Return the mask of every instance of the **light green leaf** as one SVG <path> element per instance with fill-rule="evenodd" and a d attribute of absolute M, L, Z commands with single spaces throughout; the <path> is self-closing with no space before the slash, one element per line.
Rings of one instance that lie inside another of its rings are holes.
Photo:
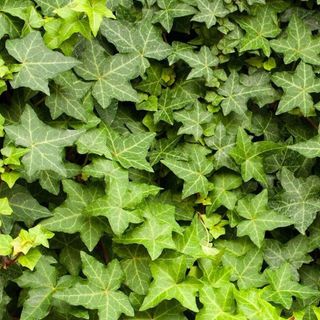
<path fill-rule="evenodd" d="M 272 77 L 272 81 L 278 86 L 283 88 L 284 92 L 278 107 L 276 114 L 280 114 L 298 108 L 300 109 L 304 116 L 310 116 L 315 115 L 315 111 L 314 106 L 313 99 L 310 93 L 318 92 L 320 89 L 320 80 L 316 78 L 314 74 L 311 66 L 304 63 L 300 62 L 296 69 L 294 73 L 286 72 L 287 71 L 275 73 Z"/>
<path fill-rule="evenodd" d="M 263 5 L 255 9 L 255 15 L 251 16 L 243 17 L 237 20 L 242 29 L 246 30 L 246 34 L 243 38 L 240 43 L 240 52 L 252 50 L 262 49 L 263 53 L 269 58 L 271 51 L 270 45 L 268 39 L 271 38 L 275 38 L 281 31 L 278 25 L 277 12 L 274 7 L 270 4 L 271 5 Z"/>
<path fill-rule="evenodd" d="M 11 243 L 13 239 L 12 238 L 10 235 L 2 234 L 0 234 L 0 255 L 2 256 L 6 256 L 11 254 L 12 252 L 12 245 Z"/>
<path fill-rule="evenodd" d="M 14 141 L 17 146 L 22 146 L 28 148 L 29 152 L 22 157 L 22 162 L 25 167 L 27 175 L 30 177 L 34 177 L 38 175 L 40 170 L 51 170 L 63 176 L 66 176 L 66 170 L 63 165 L 62 157 L 63 147 L 71 145 L 81 135 L 82 131 L 57 129 L 47 125 L 40 121 L 37 115 L 30 106 L 27 106 L 20 119 L 20 123 L 18 124 L 5 127 L 5 130 L 8 136 Z"/>
<path fill-rule="evenodd" d="M 40 32 L 32 32 L 22 39 L 8 40 L 6 42 L 6 48 L 11 56 L 21 63 L 19 66 L 19 70 L 14 76 L 14 78 L 11 82 L 12 88 L 27 87 L 33 90 L 39 90 L 48 95 L 50 94 L 48 86 L 48 79 L 52 79 L 59 73 L 70 69 L 78 64 L 77 60 L 73 58 L 64 56 L 60 53 L 49 50 L 44 44 Z"/>
<path fill-rule="evenodd" d="M 181 229 L 175 219 L 175 208 L 168 204 L 164 204 L 153 201 L 148 201 L 144 206 L 140 208 L 143 215 L 144 221 L 141 225 L 134 228 L 115 240 L 118 242 L 124 244 L 142 244 L 147 250 L 152 260 L 157 259 L 165 248 L 174 249 L 175 245 L 172 236 L 173 232 L 181 233 Z"/>
<path fill-rule="evenodd" d="M 188 16 L 193 14 L 196 12 L 195 8 L 194 8 L 186 3 L 183 3 L 183 1 L 177 0 L 157 0 L 157 5 L 159 6 L 160 10 L 156 12 L 155 13 L 154 15 L 153 22 L 159 22 L 165 29 L 168 33 L 170 32 L 173 25 L 174 18 Z"/>
<path fill-rule="evenodd" d="M 134 312 L 127 296 L 121 291 L 119 289 L 123 280 L 124 276 L 118 261 L 114 260 L 106 267 L 88 254 L 81 252 L 81 257 L 83 268 L 83 272 L 86 277 L 86 280 L 78 280 L 71 288 L 55 292 L 54 297 L 75 306 L 83 306 L 88 309 L 93 310 L 98 310 L 99 319 L 104 320 L 118 320 L 122 313 L 129 316 L 133 316 Z"/>
<path fill-rule="evenodd" d="M 115 45 L 119 52 L 124 53 L 129 53 L 138 60 L 140 67 L 140 72 L 143 73 L 150 65 L 148 58 L 159 60 L 163 60 L 170 54 L 171 50 L 170 46 L 162 40 L 160 33 L 155 26 L 153 26 L 149 20 L 145 19 L 135 25 L 125 24 L 120 21 L 106 20 L 105 19 L 101 27 L 101 31 L 102 35 Z"/>
<path fill-rule="evenodd" d="M 192 108 L 186 108 L 181 111 L 174 113 L 174 118 L 175 120 L 183 123 L 183 126 L 178 129 L 178 134 L 189 134 L 194 136 L 195 140 L 199 140 L 203 133 L 203 129 L 201 125 L 208 123 L 212 121 L 213 115 L 209 112 L 208 112 L 206 107 L 197 100 Z"/>
<path fill-rule="evenodd" d="M 319 196 L 320 184 L 320 180 L 318 176 L 310 176 L 306 179 L 300 178 L 296 178 L 293 173 L 284 167 L 281 172 L 280 180 L 284 191 L 278 193 L 272 200 L 270 204 L 272 208 L 281 213 L 286 215 L 291 218 L 294 223 L 295 227 L 300 233 L 304 234 L 306 230 L 311 224 L 315 218 L 317 213 L 320 209 L 320 201 Z"/>
<path fill-rule="evenodd" d="M 212 1 L 208 0 L 196 0 L 197 6 L 199 10 L 192 18 L 191 20 L 194 21 L 201 22 L 205 22 L 208 29 L 215 25 L 217 21 L 217 17 L 224 18 L 229 12 L 230 11 L 226 8 L 223 0 L 216 0 Z"/>
<path fill-rule="evenodd" d="M 237 226 L 237 236 L 243 236 L 248 235 L 253 242 L 259 247 L 261 247 L 265 236 L 265 231 L 287 226 L 293 222 L 286 216 L 280 214 L 268 208 L 268 193 L 266 189 L 255 196 L 251 196 L 249 195 L 244 198 L 239 200 L 235 209 L 238 214 L 246 220 L 240 222 Z"/>
<path fill-rule="evenodd" d="M 275 303 L 280 304 L 287 309 L 291 308 L 293 297 L 304 299 L 315 297 L 319 297 L 319 291 L 307 286 L 302 285 L 295 281 L 289 264 L 285 263 L 276 269 L 266 269 L 265 273 L 270 283 L 266 288 L 262 296 L 267 300 Z"/>
<path fill-rule="evenodd" d="M 85 13 L 89 20 L 89 24 L 92 32 L 95 37 L 96 37 L 103 19 L 104 18 L 115 18 L 111 10 L 106 7 L 106 1 L 104 0 L 73 0 L 73 1 L 70 5 L 71 9 L 77 12 L 81 12 Z"/>
<path fill-rule="evenodd" d="M 316 65 L 320 64 L 319 60 L 320 46 L 320 39 L 317 37 L 313 37 L 309 28 L 296 14 L 293 14 L 290 19 L 287 29 L 280 38 L 276 40 L 272 40 L 270 44 L 273 50 L 280 53 L 284 53 L 284 61 L 286 65 L 292 62 L 296 61 L 300 58 L 303 62 Z"/>
<path fill-rule="evenodd" d="M 212 160 L 209 160 L 206 156 L 211 152 L 204 147 L 197 145 L 193 145 L 189 144 L 191 145 L 186 145 L 185 151 L 188 156 L 188 161 L 184 161 L 172 159 L 169 158 L 161 161 L 164 165 L 168 167 L 171 171 L 181 179 L 185 180 L 181 197 L 185 198 L 191 195 L 196 193 L 200 193 L 206 196 L 211 188 L 211 183 L 207 180 L 206 175 L 210 174 L 214 168 Z"/>
<path fill-rule="evenodd" d="M 91 84 L 80 81 L 73 72 L 69 71 L 64 73 L 60 74 L 54 79 L 54 83 L 50 86 L 51 92 L 50 96 L 46 97 L 45 102 L 49 109 L 51 115 L 54 120 L 64 113 L 79 120 L 86 122 L 88 117 L 88 115 L 81 100 L 89 89 Z"/>
<path fill-rule="evenodd" d="M 107 108 L 111 104 L 111 99 L 115 98 L 121 101 L 129 101 L 138 102 L 138 97 L 136 92 L 128 81 L 136 77 L 137 77 L 140 64 L 140 62 L 136 55 L 130 54 L 119 54 L 111 56 L 108 56 L 105 50 L 99 45 L 97 41 L 93 40 L 94 41 L 87 41 L 82 45 L 81 52 L 79 52 L 80 60 L 82 64 L 75 68 L 76 73 L 85 80 L 93 82 L 92 93 L 94 97 L 103 108 Z"/>
<path fill-rule="evenodd" d="M 90 251 L 93 250 L 102 235 L 104 230 L 106 230 L 106 225 L 104 221 L 99 218 L 90 216 L 91 215 L 86 214 L 85 209 L 87 205 L 96 200 L 103 195 L 103 192 L 99 186 L 83 186 L 71 180 L 63 180 L 63 189 L 68 195 L 68 196 L 65 202 L 53 211 L 53 217 L 52 217 L 41 222 L 41 224 L 49 230 L 63 232 L 71 234 L 79 232 L 82 240 Z"/>
<path fill-rule="evenodd" d="M 198 311 L 195 299 L 197 291 L 199 290 L 199 283 L 195 278 L 187 277 L 186 276 L 187 265 L 185 256 L 179 256 L 172 260 L 166 261 L 166 259 L 155 262 L 151 265 L 151 272 L 153 277 L 153 281 L 150 286 L 148 293 L 146 296 L 140 309 L 141 311 L 146 310 L 155 306 L 164 300 L 177 299 L 184 307 L 196 312 Z"/>
<path fill-rule="evenodd" d="M 308 158 L 312 158 L 319 157 L 320 155 L 320 135 L 318 135 L 306 141 L 300 142 L 293 145 L 289 145 L 288 148 L 292 150 L 296 151 L 301 154 L 305 157 Z"/>

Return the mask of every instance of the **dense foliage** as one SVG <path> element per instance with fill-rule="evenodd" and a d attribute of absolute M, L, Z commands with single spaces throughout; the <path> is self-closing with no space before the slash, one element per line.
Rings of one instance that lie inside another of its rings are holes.
<path fill-rule="evenodd" d="M 1 144 L 0 177 L 0 319 L 47 320 L 69 319 L 248 320 L 320 320 L 320 219 L 316 216 L 320 209 L 320 137 L 318 133 L 320 104 L 320 4 L 315 0 L 108 0 L 52 0 L 0 0 L 0 128 Z"/>

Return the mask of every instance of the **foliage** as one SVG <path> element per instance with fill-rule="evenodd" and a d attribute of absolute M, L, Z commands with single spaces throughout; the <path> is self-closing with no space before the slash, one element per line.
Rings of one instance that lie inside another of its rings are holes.
<path fill-rule="evenodd" d="M 320 274 L 319 270 L 320 152 L 320 53 L 319 0 L 0 0 L 0 320 L 146 319 L 177 320 L 320 320 Z"/>

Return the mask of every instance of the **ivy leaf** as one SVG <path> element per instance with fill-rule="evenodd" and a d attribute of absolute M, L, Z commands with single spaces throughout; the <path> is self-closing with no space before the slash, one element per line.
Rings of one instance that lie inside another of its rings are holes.
<path fill-rule="evenodd" d="M 319 157 L 320 155 L 320 135 L 318 135 L 306 141 L 300 142 L 293 145 L 289 145 L 288 148 L 292 150 L 296 151 L 301 154 L 305 157 L 308 158 L 312 158 Z"/>
<path fill-rule="evenodd" d="M 70 5 L 71 9 L 77 12 L 81 12 L 85 13 L 89 20 L 89 24 L 92 32 L 95 37 L 96 37 L 104 17 L 107 18 L 115 18 L 111 10 L 106 7 L 106 2 L 103 0 L 93 0 L 95 1 L 87 0 L 74 0 Z"/>
<path fill-rule="evenodd" d="M 166 259 L 155 262 L 151 265 L 151 271 L 153 279 L 154 279 L 150 286 L 148 293 L 144 299 L 143 303 L 140 309 L 141 311 L 146 310 L 155 306 L 164 300 L 176 299 L 186 308 L 196 312 L 198 311 L 195 299 L 197 291 L 199 290 L 199 283 L 195 278 L 187 277 L 186 276 L 187 265 L 185 256 L 179 256 L 172 260 L 166 261 Z"/>
<path fill-rule="evenodd" d="M 171 235 L 174 232 L 180 233 L 181 229 L 175 220 L 175 208 L 170 205 L 150 201 L 140 208 L 143 213 L 144 222 L 140 225 L 129 231 L 117 239 L 116 241 L 123 244 L 142 244 L 147 250 L 152 260 L 157 259 L 161 254 L 164 248 L 174 249 L 175 245 Z"/>
<path fill-rule="evenodd" d="M 280 114 L 298 108 L 300 109 L 304 116 L 310 116 L 315 115 L 314 103 L 312 97 L 310 93 L 318 92 L 320 89 L 320 80 L 316 78 L 314 74 L 311 66 L 304 63 L 300 62 L 293 74 L 289 72 L 281 72 L 275 73 L 272 77 L 272 81 L 278 86 L 282 87 L 284 91 L 284 95 L 282 97 L 277 110 L 276 114 Z"/>
<path fill-rule="evenodd" d="M 40 121 L 37 115 L 30 106 L 26 106 L 25 110 L 21 116 L 19 124 L 7 126 L 5 130 L 8 136 L 14 141 L 17 146 L 22 146 L 28 148 L 29 152 L 22 157 L 22 162 L 25 167 L 27 175 L 30 177 L 35 177 L 42 170 L 51 170 L 62 176 L 66 176 L 66 170 L 63 165 L 62 158 L 63 147 L 72 145 L 75 140 L 79 137 L 82 132 L 74 130 L 64 130 L 51 127 Z"/>
<path fill-rule="evenodd" d="M 164 301 L 158 305 L 153 309 L 142 312 L 136 312 L 135 315 L 135 319 L 138 320 L 154 319 L 159 320 L 168 320 L 172 319 L 179 320 L 187 320 L 187 319 L 183 313 L 184 309 L 178 302 L 174 301 Z M 130 320 L 130 318 L 124 318 L 124 320 Z"/>
<path fill-rule="evenodd" d="M 178 1 L 172 0 L 157 0 L 157 5 L 159 6 L 160 10 L 155 12 L 153 20 L 153 22 L 159 22 L 165 29 L 168 33 L 171 31 L 173 24 L 174 18 L 188 16 L 193 14 L 197 11 L 193 7 L 179 0 Z"/>
<path fill-rule="evenodd" d="M 237 20 L 242 29 L 246 30 L 246 34 L 243 38 L 240 43 L 240 52 L 252 50 L 262 49 L 263 53 L 268 57 L 269 57 L 271 53 L 271 49 L 269 43 L 268 38 L 275 38 L 281 31 L 278 25 L 277 12 L 272 5 L 262 5 L 264 6 L 257 7 L 255 11 L 256 15 L 244 17 Z"/>
<path fill-rule="evenodd" d="M 86 214 L 85 209 L 90 203 L 95 201 L 104 194 L 99 186 L 90 186 L 85 187 L 71 180 L 63 180 L 63 188 L 68 196 L 65 202 L 54 210 L 52 217 L 41 222 L 41 224 L 49 230 L 63 232 L 71 234 L 78 232 L 80 233 L 80 237 L 90 251 L 92 251 L 98 242 L 103 233 L 106 229 L 106 223 L 99 218 L 90 216 L 91 215 Z"/>
<path fill-rule="evenodd" d="M 77 281 L 71 288 L 55 293 L 54 297 L 75 306 L 83 306 L 88 309 L 93 310 L 98 310 L 99 319 L 108 320 L 117 320 L 122 313 L 129 316 L 133 316 L 134 312 L 127 296 L 121 291 L 119 289 L 123 280 L 123 273 L 120 265 L 117 260 L 112 260 L 106 267 L 88 254 L 81 252 L 81 259 L 83 267 L 83 272 L 87 279 Z"/>
<path fill-rule="evenodd" d="M 152 168 L 145 158 L 152 142 L 156 134 L 150 133 L 141 133 L 126 135 L 122 136 L 107 126 L 106 125 L 107 139 L 107 144 L 114 160 L 118 161 L 124 168 L 128 168 L 132 167 L 138 169 L 153 172 Z"/>
<path fill-rule="evenodd" d="M 289 264 L 284 263 L 283 265 L 276 269 L 267 269 L 265 273 L 270 283 L 266 288 L 263 295 L 266 300 L 274 302 L 280 304 L 287 309 L 290 308 L 293 300 L 292 296 L 303 299 L 306 299 L 319 296 L 319 292 L 311 287 L 302 285 L 295 281 Z"/>
<path fill-rule="evenodd" d="M 25 272 L 15 281 L 19 286 L 23 288 L 29 289 L 27 299 L 22 311 L 21 319 L 25 320 L 30 319 L 42 319 L 46 317 L 49 313 L 52 300 L 52 296 L 55 291 L 60 289 L 62 287 L 57 283 L 58 275 L 57 268 L 51 265 L 55 263 L 55 260 L 52 258 L 46 257 L 42 257 L 37 264 L 34 272 Z"/>
<path fill-rule="evenodd" d="M 138 97 L 136 92 L 132 87 L 128 81 L 136 77 L 137 77 L 140 66 L 140 62 L 136 55 L 129 54 L 125 55 L 120 54 L 112 56 L 107 56 L 105 50 L 97 43 L 99 42 L 92 40 L 94 41 L 86 41 L 83 45 L 81 52 L 79 52 L 81 64 L 82 65 L 75 68 L 76 73 L 86 81 L 93 81 L 92 93 L 94 97 L 103 108 L 107 108 L 110 104 L 113 97 L 121 101 L 129 101 L 138 102 Z"/>
<path fill-rule="evenodd" d="M 178 134 L 189 134 L 194 136 L 195 140 L 199 140 L 203 133 L 203 129 L 201 125 L 211 122 L 214 116 L 209 112 L 208 112 L 206 107 L 197 100 L 192 108 L 186 108 L 181 111 L 174 113 L 174 118 L 175 120 L 183 123 L 183 126 L 178 129 Z"/>
<path fill-rule="evenodd" d="M 138 245 L 132 246 L 126 246 L 116 247 L 116 254 L 122 258 L 120 262 L 123 271 L 125 275 L 125 279 L 124 284 L 128 286 L 132 290 L 137 293 L 142 295 L 146 295 L 151 281 L 152 276 L 150 270 L 150 264 L 151 260 L 147 252 L 143 247 Z"/>
<path fill-rule="evenodd" d="M 33 90 L 39 90 L 48 95 L 50 94 L 48 84 L 48 80 L 53 78 L 60 73 L 68 70 L 77 65 L 78 61 L 71 57 L 65 57 L 60 53 L 49 50 L 44 44 L 40 32 L 32 32 L 22 39 L 6 40 L 6 48 L 11 56 L 21 63 L 19 66 L 19 71 L 14 75 L 14 79 L 10 82 L 13 88 L 26 87 L 30 88 Z"/>
<path fill-rule="evenodd" d="M 147 58 L 151 59 L 162 60 L 166 58 L 170 54 L 171 50 L 170 46 L 162 40 L 160 33 L 155 26 L 154 27 L 148 19 L 144 19 L 135 25 L 128 25 L 119 21 L 105 20 L 104 21 L 101 27 L 101 32 L 109 41 L 115 45 L 119 52 L 124 53 L 129 53 L 138 60 L 141 69 L 141 73 L 144 73 L 145 69 L 149 67 L 150 64 Z"/>
<path fill-rule="evenodd" d="M 240 176 L 231 172 L 227 171 L 223 171 L 214 175 L 211 180 L 213 184 L 213 190 L 209 193 L 209 197 L 212 203 L 206 208 L 207 212 L 214 212 L 218 208 L 223 205 L 230 210 L 234 209 L 236 203 L 238 199 L 238 195 L 236 193 L 235 189 L 239 188 L 242 184 L 242 180 Z"/>
<path fill-rule="evenodd" d="M 275 151 L 282 148 L 277 144 L 270 141 L 264 141 L 253 143 L 248 135 L 243 128 L 239 128 L 237 136 L 237 141 L 236 146 L 230 152 L 230 154 L 237 164 L 241 165 L 241 173 L 244 181 L 246 182 L 253 178 L 265 186 L 267 185 L 266 175 L 265 175 L 263 163 L 263 159 L 260 155 L 266 152 L 271 151 Z"/>
<path fill-rule="evenodd" d="M 233 294 L 234 288 L 231 284 L 229 284 L 221 288 L 214 288 L 208 285 L 203 286 L 200 291 L 200 301 L 204 306 L 196 316 L 196 320 L 210 320 L 208 319 L 217 320 L 243 320 L 247 319 L 243 316 L 235 313 L 235 306 Z"/>
<path fill-rule="evenodd" d="M 161 161 L 164 165 L 168 167 L 177 176 L 185 181 L 182 193 L 182 197 L 185 198 L 191 195 L 196 193 L 200 193 L 206 196 L 211 188 L 211 185 L 207 179 L 206 175 L 210 174 L 214 167 L 212 162 L 206 156 L 211 152 L 204 147 L 197 145 L 190 145 L 192 144 L 186 146 L 186 150 L 185 151 L 188 156 L 188 161 L 184 161 L 172 159 L 169 158 Z"/>
<path fill-rule="evenodd" d="M 290 19 L 289 24 L 286 31 L 283 36 L 276 40 L 271 40 L 271 46 L 274 51 L 284 54 L 284 61 L 286 65 L 290 63 L 296 61 L 300 58 L 303 62 L 316 65 L 319 65 L 320 41 L 318 37 L 313 37 L 309 28 L 296 14 L 293 14 Z"/>
<path fill-rule="evenodd" d="M 194 21 L 201 22 L 205 22 L 208 29 L 215 25 L 217 21 L 217 17 L 224 18 L 229 12 L 230 11 L 226 8 L 223 0 L 217 0 L 213 1 L 207 0 L 197 0 L 197 7 L 199 10 L 192 18 L 191 20 Z"/>
<path fill-rule="evenodd" d="M 219 122 L 216 127 L 213 135 L 205 138 L 206 145 L 210 148 L 216 151 L 214 157 L 216 164 L 216 168 L 218 169 L 222 167 L 226 167 L 237 171 L 237 167 L 235 163 L 229 154 L 231 150 L 235 147 L 236 139 L 235 134 L 229 134 L 226 129 L 223 123 Z"/>
<path fill-rule="evenodd" d="M 177 251 L 189 256 L 193 258 L 215 258 L 219 252 L 215 247 L 214 249 L 208 241 L 208 234 L 206 229 L 199 215 L 195 215 L 192 221 L 190 226 L 187 227 L 182 235 L 178 235 L 175 240 L 176 246 Z"/>
<path fill-rule="evenodd" d="M 231 268 L 232 270 L 232 274 L 230 280 L 233 281 L 237 280 L 238 287 L 242 290 L 254 287 L 260 287 L 266 284 L 266 280 L 264 275 L 260 273 L 262 267 L 263 259 L 262 251 L 255 248 L 250 250 L 244 255 L 239 257 L 231 254 L 223 256 L 223 264 Z"/>
<path fill-rule="evenodd" d="M 283 320 L 285 319 L 279 316 L 279 312 L 276 307 L 264 300 L 261 290 L 260 292 L 256 289 L 251 289 L 249 290 L 235 290 L 234 294 L 236 299 L 239 311 L 245 318 L 250 320 L 262 318 L 268 320 Z"/>
<path fill-rule="evenodd" d="M 0 190 L 0 197 L 7 197 L 9 201 L 9 204 L 13 211 L 11 216 L 2 216 L 3 228 L 6 232 L 10 232 L 13 224 L 15 221 L 19 221 L 24 222 L 27 226 L 31 226 L 35 221 L 42 218 L 46 218 L 51 216 L 51 212 L 45 207 L 39 204 L 37 200 L 33 198 L 29 191 L 24 187 L 17 184 L 11 189 L 6 186 L 2 184 Z"/>
<path fill-rule="evenodd" d="M 91 216 L 104 216 L 108 218 L 111 227 L 114 233 L 118 236 L 124 233 L 130 223 L 139 223 L 143 221 L 140 216 L 139 211 L 135 210 L 138 205 L 146 198 L 151 195 L 155 195 L 160 191 L 159 187 L 136 183 L 128 181 L 125 183 L 117 178 L 110 178 L 107 181 L 107 191 L 106 195 L 98 199 L 86 208 L 86 212 Z"/>
<path fill-rule="evenodd" d="M 244 198 L 239 200 L 235 209 L 238 214 L 246 220 L 240 222 L 237 226 L 237 232 L 238 236 L 248 235 L 253 242 L 259 247 L 263 246 L 262 245 L 266 229 L 267 230 L 272 230 L 276 228 L 288 226 L 293 222 L 286 216 L 279 214 L 272 210 L 268 209 L 268 193 L 266 189 L 255 196 L 248 196 Z"/>
<path fill-rule="evenodd" d="M 48 16 L 52 16 L 55 14 L 55 10 L 56 10 L 65 6 L 69 4 L 72 0 L 35 0 L 35 1 L 41 8 L 43 13 Z"/>
<path fill-rule="evenodd" d="M 180 59 L 184 60 L 192 69 L 187 78 L 187 79 L 198 78 L 203 76 L 208 83 L 214 78 L 214 74 L 212 68 L 213 66 L 217 66 L 219 61 L 218 59 L 207 46 L 202 46 L 199 52 L 195 53 L 192 49 L 181 50 L 174 53 L 175 60 Z"/>
<path fill-rule="evenodd" d="M 317 213 L 320 209 L 320 201 L 319 197 L 320 179 L 316 176 L 310 176 L 306 179 L 300 178 L 295 178 L 294 173 L 293 173 L 284 167 L 281 172 L 280 181 L 284 190 L 275 196 L 270 204 L 272 208 L 281 213 L 286 215 L 291 218 L 294 223 L 295 227 L 300 233 L 304 234 L 306 230 L 311 224 L 315 218 Z"/>
<path fill-rule="evenodd" d="M 64 113 L 79 120 L 86 122 L 88 117 L 88 115 L 81 101 L 81 100 L 90 88 L 90 84 L 82 81 L 75 76 L 73 72 L 70 71 L 60 74 L 55 78 L 54 77 L 54 82 L 51 86 L 51 92 L 50 96 L 46 97 L 45 103 L 49 107 L 50 113 L 53 119 L 56 119 Z"/>
<path fill-rule="evenodd" d="M 268 74 L 261 72 L 257 72 L 249 76 L 243 75 L 240 76 L 238 72 L 232 71 L 230 75 L 226 81 L 218 90 L 218 94 L 224 97 L 221 104 L 221 106 L 224 116 L 228 115 L 232 111 L 242 116 L 247 110 L 247 104 L 249 99 L 253 99 L 261 107 L 268 103 L 274 102 L 277 98 L 277 95 L 274 89 L 272 88 Z"/>

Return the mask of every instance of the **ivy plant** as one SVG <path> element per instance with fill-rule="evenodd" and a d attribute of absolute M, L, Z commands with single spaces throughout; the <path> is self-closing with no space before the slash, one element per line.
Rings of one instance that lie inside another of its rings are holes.
<path fill-rule="evenodd" d="M 0 0 L 0 320 L 114 320 L 147 319 L 170 320 L 320 320 L 320 278 L 319 259 L 320 237 L 320 74 L 320 0 Z"/>

